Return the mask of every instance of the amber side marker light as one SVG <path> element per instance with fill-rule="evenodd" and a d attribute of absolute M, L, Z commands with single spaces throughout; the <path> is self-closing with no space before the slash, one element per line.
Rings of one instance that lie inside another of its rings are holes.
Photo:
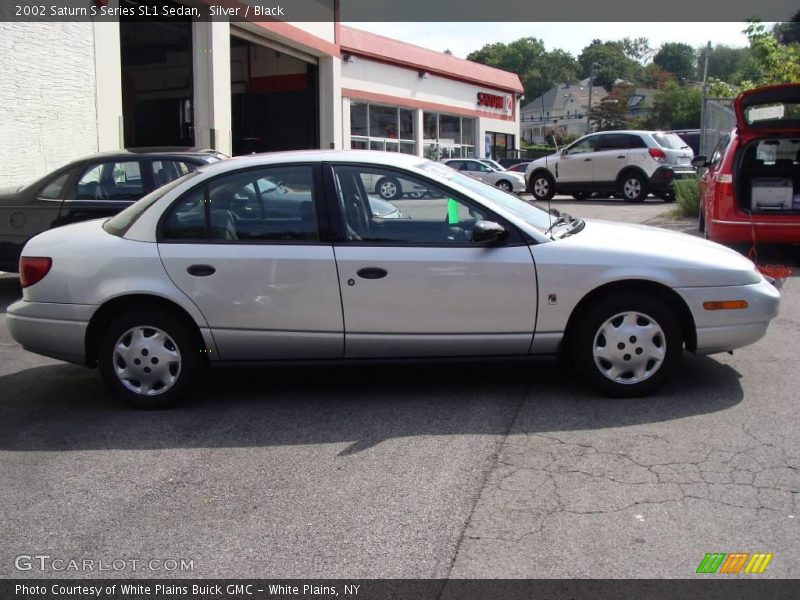
<path fill-rule="evenodd" d="M 740 309 L 744 309 L 748 308 L 748 303 L 743 300 L 733 300 L 731 301 L 712 301 L 704 302 L 703 306 L 705 310 L 719 310 Z"/>

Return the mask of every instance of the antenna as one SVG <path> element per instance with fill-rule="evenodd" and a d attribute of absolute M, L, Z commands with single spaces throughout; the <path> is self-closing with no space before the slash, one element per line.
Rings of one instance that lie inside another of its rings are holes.
<path fill-rule="evenodd" d="M 545 122 L 544 117 L 545 113 L 544 92 L 540 97 L 542 108 L 541 117 L 543 138 L 546 142 L 546 138 L 544 134 L 545 130 Z M 552 218 L 551 205 L 551 201 L 549 197 L 547 201 L 548 207 L 547 205 L 548 210 L 547 210 L 549 218 L 549 226 L 552 226 L 553 219 Z M 549 168 L 548 163 L 549 153 L 545 155 L 545 167 L 549 173 Z M 556 141 L 555 135 L 553 132 L 552 136 L 554 143 L 556 146 L 556 151 L 558 152 L 557 142 Z"/>

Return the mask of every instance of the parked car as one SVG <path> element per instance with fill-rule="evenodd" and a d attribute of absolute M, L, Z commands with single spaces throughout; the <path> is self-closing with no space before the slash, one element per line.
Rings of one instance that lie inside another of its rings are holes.
<path fill-rule="evenodd" d="M 92 367 L 96 366 L 114 393 L 138 408 L 167 406 L 185 396 L 208 363 L 379 359 L 557 354 L 567 355 L 586 382 L 608 395 L 633 396 L 653 392 L 677 368 L 683 349 L 702 354 L 736 349 L 761 339 L 778 310 L 780 294 L 743 255 L 693 236 L 642 226 L 555 216 L 442 165 L 410 155 L 369 151 L 308 151 L 259 155 L 207 165 L 155 191 L 112 218 L 75 224 L 46 231 L 27 242 L 20 261 L 23 298 L 6 309 L 10 335 L 29 351 Z M 365 176 L 396 176 L 438 192 L 438 197 L 402 200 L 406 218 L 376 219 L 369 206 Z M 260 181 L 284 182 L 295 201 L 274 216 L 272 206 L 276 190 L 256 184 Z M 244 217 L 234 209 L 242 197 L 259 207 Z"/>
<path fill-rule="evenodd" d="M 203 165 L 228 157 L 215 151 L 190 148 L 140 148 L 92 155 L 72 162 L 27 185 L 0 191 L 0 271 L 17 272 L 20 253 L 25 243 L 36 234 L 65 224 L 113 215 L 155 189 Z"/>
<path fill-rule="evenodd" d="M 527 168 L 525 176 L 528 190 L 538 200 L 549 200 L 555 193 L 572 194 L 579 200 L 594 192 L 617 193 L 627 202 L 643 202 L 650 192 L 668 201 L 674 201 L 673 183 L 676 179 L 693 178 L 697 176 L 691 164 L 693 153 L 690 147 L 675 134 L 651 131 L 626 131 L 597 132 L 583 137 L 555 154 L 532 161 Z"/>
<path fill-rule="evenodd" d="M 497 171 L 501 172 L 506 170 L 506 168 L 498 162 L 492 159 L 477 159 L 481 162 L 491 167 Z"/>
<path fill-rule="evenodd" d="M 526 162 L 522 162 L 514 164 L 506 169 L 508 171 L 520 173 L 525 173 L 525 172 L 529 163 L 531 162 L 527 161 Z"/>
<path fill-rule="evenodd" d="M 751 242 L 754 234 L 757 241 L 779 243 L 800 243 L 800 84 L 785 84 L 752 89 L 739 94 L 735 100 L 736 128 L 722 137 L 710 157 L 696 156 L 692 164 L 705 170 L 699 181 L 701 201 L 699 228 L 711 240 L 727 243 Z"/>
<path fill-rule="evenodd" d="M 442 163 L 475 179 L 484 183 L 495 186 L 506 192 L 521 193 L 525 191 L 525 180 L 523 175 L 517 173 L 497 170 L 478 159 L 459 158 L 457 159 L 447 159 L 442 161 Z"/>
<path fill-rule="evenodd" d="M 699 129 L 687 129 L 685 130 L 671 130 L 666 133 L 673 133 L 679 136 L 692 150 L 695 155 L 700 154 L 700 141 L 701 133 Z"/>

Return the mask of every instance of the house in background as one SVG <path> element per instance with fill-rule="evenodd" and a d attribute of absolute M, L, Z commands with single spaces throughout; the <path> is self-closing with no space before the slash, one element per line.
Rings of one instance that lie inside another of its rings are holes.
<path fill-rule="evenodd" d="M 520 116 L 521 140 L 528 143 L 542 143 L 554 132 L 559 139 L 569 136 L 573 137 L 582 135 L 588 132 L 587 112 L 589 108 L 590 87 L 588 78 L 576 84 L 564 83 L 554 86 L 542 95 L 522 107 Z M 608 94 L 602 86 L 596 85 L 591 87 L 591 103 L 594 107 Z"/>

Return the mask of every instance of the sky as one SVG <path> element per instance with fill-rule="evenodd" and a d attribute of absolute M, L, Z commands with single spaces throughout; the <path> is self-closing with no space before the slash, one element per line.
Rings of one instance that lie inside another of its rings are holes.
<path fill-rule="evenodd" d="M 620 23 L 490 23 L 457 22 L 449 23 L 397 23 L 360 22 L 344 24 L 439 51 L 451 50 L 455 56 L 464 58 L 471 52 L 487 44 L 498 42 L 507 43 L 523 37 L 531 36 L 543 40 L 547 50 L 563 49 L 577 57 L 592 40 L 598 38 L 604 41 L 618 40 L 627 37 L 647 37 L 652 48 L 656 49 L 665 42 L 684 42 L 694 47 L 706 45 L 710 41 L 715 45 L 722 44 L 737 47 L 748 46 L 747 38 L 742 32 L 746 24 L 737 22 L 699 23 L 686 22 L 674 23 L 655 22 L 645 23 L 624 22 Z"/>

